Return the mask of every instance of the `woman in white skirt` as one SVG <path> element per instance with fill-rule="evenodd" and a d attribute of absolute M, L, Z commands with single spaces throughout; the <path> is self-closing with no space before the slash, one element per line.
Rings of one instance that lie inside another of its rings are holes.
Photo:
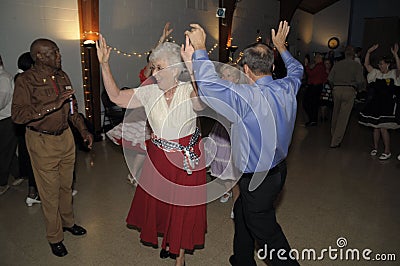
<path fill-rule="evenodd" d="M 371 66 L 370 61 L 370 54 L 378 48 L 378 44 L 376 44 L 367 50 L 364 65 L 368 72 L 367 78 L 371 95 L 369 100 L 362 111 L 360 112 L 359 123 L 374 128 L 373 133 L 373 142 L 374 146 L 370 154 L 373 156 L 378 155 L 379 141 L 381 136 L 382 136 L 384 147 L 384 151 L 378 158 L 381 160 L 386 160 L 391 157 L 389 129 L 396 129 L 400 127 L 396 120 L 396 111 L 399 107 L 397 106 L 398 100 L 398 92 L 400 89 L 400 60 L 398 54 L 398 44 L 395 44 L 391 49 L 396 64 L 396 68 L 390 70 L 390 60 L 386 58 L 382 58 L 379 60 L 378 69 Z"/>

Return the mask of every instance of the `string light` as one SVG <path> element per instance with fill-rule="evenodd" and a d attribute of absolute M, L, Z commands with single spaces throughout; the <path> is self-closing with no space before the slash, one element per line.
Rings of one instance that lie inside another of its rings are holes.
<path fill-rule="evenodd" d="M 243 52 L 242 50 L 239 54 L 239 56 L 236 60 L 235 64 L 238 64 L 242 58 L 243 56 Z"/>
<path fill-rule="evenodd" d="M 114 46 L 108 45 L 111 49 L 114 52 L 118 55 L 126 56 L 127 57 L 138 57 L 136 58 L 147 57 L 150 53 L 150 51 L 144 52 L 135 52 L 137 51 L 131 52 L 123 51 Z M 85 31 L 83 34 L 82 39 L 85 40 L 90 40 L 94 39 L 97 40 L 100 33 L 98 32 L 89 31 Z M 208 52 L 209 55 L 215 50 L 218 45 L 217 43 L 213 45 L 213 46 Z M 172 36 L 169 36 L 167 40 L 169 42 L 176 43 Z"/>
<path fill-rule="evenodd" d="M 90 65 L 89 65 L 87 60 L 87 56 L 91 56 L 90 55 L 86 53 L 86 51 L 85 47 L 88 45 L 93 45 L 98 39 L 99 33 L 97 32 L 90 31 L 86 31 L 82 34 L 81 53 L 81 60 L 83 72 L 83 79 L 84 97 L 86 117 L 90 119 L 94 116 L 92 115 L 93 111 L 93 97 L 92 90 L 89 77 L 90 73 L 88 73 L 90 70 Z"/>
<path fill-rule="evenodd" d="M 232 43 L 233 38 L 231 37 L 229 38 L 228 39 L 226 46 L 226 47 L 230 47 Z"/>
<path fill-rule="evenodd" d="M 89 77 L 88 76 L 90 70 L 90 66 L 88 65 L 88 61 L 85 60 L 87 56 L 85 47 L 92 46 L 99 38 L 100 33 L 92 31 L 86 31 L 82 33 L 81 52 L 81 61 L 83 72 L 83 79 L 84 97 L 86 116 L 90 119 L 92 118 L 93 106 L 93 97 L 92 90 Z M 122 51 L 117 48 L 112 46 L 107 46 L 114 52 L 118 55 L 129 57 L 134 57 L 141 58 L 142 56 L 146 56 L 150 54 L 150 51 L 140 53 L 135 51 L 131 53 L 124 51 Z M 209 56 L 218 46 L 218 42 L 207 52 Z M 166 41 L 176 43 L 174 39 L 170 36 Z"/>
<path fill-rule="evenodd" d="M 218 47 L 218 43 L 215 43 L 213 47 L 208 51 L 208 55 L 209 55 Z"/>

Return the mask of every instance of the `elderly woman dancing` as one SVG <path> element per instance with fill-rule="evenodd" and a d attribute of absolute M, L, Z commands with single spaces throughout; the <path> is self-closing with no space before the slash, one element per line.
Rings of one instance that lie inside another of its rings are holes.
<path fill-rule="evenodd" d="M 184 254 L 204 245 L 206 226 L 206 193 L 205 189 L 206 177 L 204 153 L 200 151 L 200 134 L 196 124 L 196 112 L 204 108 L 197 96 L 197 91 L 191 82 L 182 82 L 178 79 L 186 68 L 181 58 L 184 49 L 173 43 L 166 42 L 154 49 L 150 57 L 153 75 L 158 83 L 127 90 L 120 90 L 115 82 L 108 62 L 110 55 L 111 48 L 107 46 L 105 38 L 101 34 L 97 46 L 97 53 L 101 68 L 105 88 L 111 100 L 121 107 L 130 108 L 144 107 L 153 133 L 151 139 L 146 141 L 147 149 L 147 155 L 127 219 L 127 224 L 140 230 L 141 242 L 154 247 L 158 246 L 158 236 L 163 235 L 160 258 L 176 257 L 176 265 L 185 265 L 185 258 Z"/>

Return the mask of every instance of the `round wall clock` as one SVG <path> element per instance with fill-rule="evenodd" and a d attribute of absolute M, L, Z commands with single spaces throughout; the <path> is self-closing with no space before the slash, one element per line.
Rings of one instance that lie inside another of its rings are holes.
<path fill-rule="evenodd" d="M 329 39 L 328 42 L 328 47 L 331 49 L 336 49 L 339 45 L 340 43 L 338 38 L 337 37 L 333 37 Z"/>

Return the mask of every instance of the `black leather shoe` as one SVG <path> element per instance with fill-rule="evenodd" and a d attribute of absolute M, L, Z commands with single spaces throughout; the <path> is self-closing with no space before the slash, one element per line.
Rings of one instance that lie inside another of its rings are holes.
<path fill-rule="evenodd" d="M 173 254 L 168 251 L 164 249 L 161 249 L 160 254 L 160 258 L 163 259 L 169 258 L 174 259 L 176 259 L 177 255 L 175 254 Z"/>
<path fill-rule="evenodd" d="M 161 259 L 165 259 L 170 257 L 170 255 L 169 251 L 165 250 L 166 249 L 161 249 L 160 253 L 160 257 Z"/>
<path fill-rule="evenodd" d="M 340 142 L 339 144 L 335 145 L 331 145 L 330 148 L 340 148 L 341 144 Z"/>
<path fill-rule="evenodd" d="M 230 265 L 234 266 L 237 265 L 236 262 L 234 255 L 231 255 L 229 259 L 229 261 Z"/>
<path fill-rule="evenodd" d="M 84 228 L 75 224 L 71 227 L 63 227 L 63 230 L 64 232 L 67 231 L 76 236 L 81 236 L 86 234 L 87 232 Z"/>
<path fill-rule="evenodd" d="M 63 245 L 62 240 L 61 242 L 55 243 L 49 243 L 53 254 L 59 257 L 62 257 L 68 254 L 66 247 Z"/>

